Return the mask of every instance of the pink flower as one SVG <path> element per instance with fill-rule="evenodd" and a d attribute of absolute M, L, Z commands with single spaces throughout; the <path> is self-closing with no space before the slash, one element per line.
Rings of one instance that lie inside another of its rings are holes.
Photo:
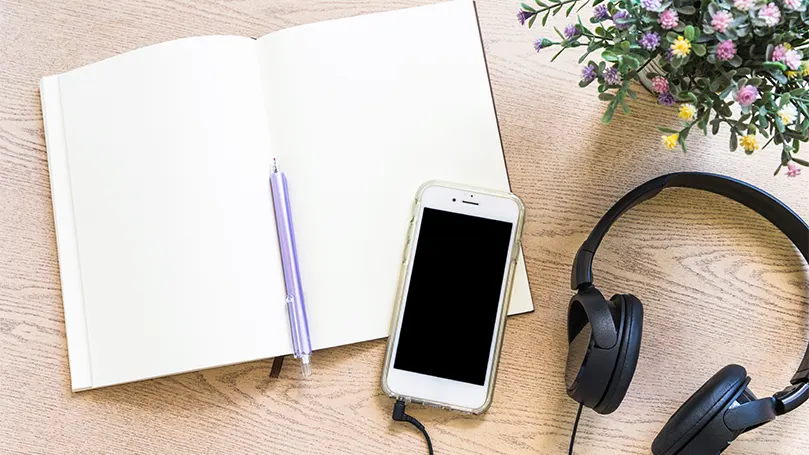
<path fill-rule="evenodd" d="M 672 9 L 668 9 L 660 13 L 658 22 L 659 22 L 663 29 L 674 29 L 678 25 L 679 21 L 678 13 Z"/>
<path fill-rule="evenodd" d="M 738 90 L 736 94 L 735 99 L 741 106 L 748 106 L 754 103 L 760 96 L 758 89 L 754 86 L 750 85 L 746 85 Z"/>
<path fill-rule="evenodd" d="M 717 32 L 723 33 L 726 31 L 727 27 L 731 25 L 733 21 L 733 16 L 730 12 L 723 10 L 719 10 L 712 18 L 711 25 Z"/>
<path fill-rule="evenodd" d="M 796 10 L 801 7 L 802 1 L 803 0 L 783 0 L 783 2 L 786 8 L 792 10 Z"/>
<path fill-rule="evenodd" d="M 734 3 L 734 7 L 739 10 L 745 12 L 747 12 L 754 4 L 754 0 L 735 0 Z"/>
<path fill-rule="evenodd" d="M 794 70 L 798 70 L 801 66 L 802 62 L 801 63 L 802 53 L 794 49 L 790 49 L 792 50 L 787 51 L 783 61 L 790 69 Z"/>
<path fill-rule="evenodd" d="M 778 44 L 774 49 L 772 53 L 772 58 L 771 56 L 772 61 L 776 61 L 783 62 L 786 56 L 787 50 L 787 48 L 782 44 Z"/>
<path fill-rule="evenodd" d="M 716 56 L 717 60 L 723 61 L 727 61 L 731 60 L 735 56 L 737 51 L 735 43 L 731 40 L 726 40 L 720 42 L 716 49 Z"/>
<path fill-rule="evenodd" d="M 795 177 L 801 174 L 801 170 L 795 163 L 790 161 L 787 165 L 788 170 L 787 171 L 787 176 L 790 177 Z"/>
<path fill-rule="evenodd" d="M 655 93 L 661 94 L 669 92 L 669 84 L 667 80 L 661 76 L 657 76 L 652 79 L 652 86 Z"/>
<path fill-rule="evenodd" d="M 781 13 L 777 6 L 773 3 L 769 3 L 769 4 L 761 8 L 758 13 L 758 17 L 764 21 L 766 25 L 771 27 L 776 25 L 780 22 L 781 18 Z"/>

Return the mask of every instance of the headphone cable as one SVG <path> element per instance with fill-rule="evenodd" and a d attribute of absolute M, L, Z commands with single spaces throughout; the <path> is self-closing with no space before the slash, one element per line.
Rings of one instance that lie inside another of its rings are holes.
<path fill-rule="evenodd" d="M 394 421 L 400 421 L 409 422 L 419 430 L 421 431 L 425 438 L 428 449 L 429 455 L 434 455 L 431 440 L 424 426 L 416 419 L 405 413 L 405 403 L 402 399 L 398 399 L 394 405 L 392 417 Z"/>
<path fill-rule="evenodd" d="M 583 408 L 583 404 L 579 404 L 579 405 L 572 432 L 569 449 L 569 455 L 573 455 L 573 449 L 578 426 L 582 412 Z"/>

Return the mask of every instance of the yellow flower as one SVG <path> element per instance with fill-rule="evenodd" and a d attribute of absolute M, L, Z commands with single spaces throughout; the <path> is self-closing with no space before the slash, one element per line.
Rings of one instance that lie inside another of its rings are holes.
<path fill-rule="evenodd" d="M 694 120 L 696 116 L 696 109 L 694 105 L 690 104 L 682 104 L 679 109 L 678 117 L 683 120 L 688 121 Z"/>
<path fill-rule="evenodd" d="M 791 50 L 792 48 L 791 44 L 789 43 L 783 43 L 784 48 L 787 50 Z"/>
<path fill-rule="evenodd" d="M 680 134 L 676 133 L 669 136 L 661 136 L 662 143 L 667 149 L 672 150 L 677 146 L 679 135 Z"/>
<path fill-rule="evenodd" d="M 671 44 L 670 48 L 674 56 L 681 57 L 687 57 L 691 50 L 691 45 L 690 41 L 686 39 L 682 36 L 678 36 L 676 40 Z"/>
<path fill-rule="evenodd" d="M 795 79 L 797 76 L 798 78 L 798 72 L 796 71 L 789 70 L 784 73 L 789 79 Z"/>
<path fill-rule="evenodd" d="M 809 76 L 809 63 L 805 62 L 802 62 L 802 64 L 800 68 L 802 75 L 803 76 Z"/>
<path fill-rule="evenodd" d="M 744 135 L 740 140 L 740 144 L 746 152 L 754 152 L 760 148 L 757 142 L 755 135 Z"/>

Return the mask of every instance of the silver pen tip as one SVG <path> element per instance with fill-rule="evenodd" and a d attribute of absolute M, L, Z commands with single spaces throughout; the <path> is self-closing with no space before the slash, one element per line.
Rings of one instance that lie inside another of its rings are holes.
<path fill-rule="evenodd" d="M 301 356 L 301 364 L 302 374 L 304 377 L 308 377 L 312 375 L 311 360 L 311 356 L 309 355 L 305 355 Z"/>

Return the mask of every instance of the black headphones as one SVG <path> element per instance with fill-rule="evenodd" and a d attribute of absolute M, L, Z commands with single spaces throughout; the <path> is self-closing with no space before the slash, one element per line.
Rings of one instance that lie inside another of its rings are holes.
<path fill-rule="evenodd" d="M 571 286 L 579 292 L 571 299 L 568 315 L 569 354 L 566 378 L 568 395 L 581 404 L 603 414 L 609 414 L 617 409 L 625 396 L 632 379 L 638 358 L 643 324 L 643 310 L 641 302 L 632 294 L 616 295 L 607 301 L 593 284 L 592 269 L 593 258 L 602 239 L 616 220 L 629 209 L 670 187 L 694 188 L 725 196 L 746 206 L 768 219 L 794 243 L 805 259 L 809 262 L 809 227 L 797 214 L 771 195 L 744 182 L 720 175 L 685 172 L 658 177 L 634 189 L 619 200 L 598 223 L 578 251 L 573 264 Z M 791 380 L 791 385 L 770 397 L 759 399 L 748 389 L 750 378 L 743 367 L 734 364 L 724 367 L 687 400 L 668 421 L 652 443 L 652 452 L 656 455 L 715 455 L 721 453 L 741 434 L 766 423 L 797 408 L 809 398 L 809 347 L 799 368 Z"/>

